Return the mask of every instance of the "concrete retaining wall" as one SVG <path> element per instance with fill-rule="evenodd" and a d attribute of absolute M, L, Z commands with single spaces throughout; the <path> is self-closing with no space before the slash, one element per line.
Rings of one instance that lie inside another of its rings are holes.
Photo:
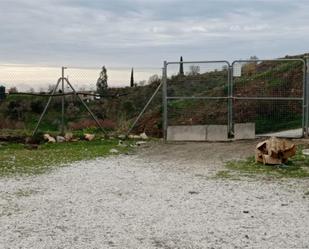
<path fill-rule="evenodd" d="M 194 126 L 169 126 L 167 132 L 167 140 L 170 141 L 227 141 L 228 139 L 228 130 L 227 126 L 223 125 L 198 125 Z"/>
<path fill-rule="evenodd" d="M 255 139 L 255 123 L 236 123 L 234 126 L 234 136 L 235 140 L 250 139 Z"/>

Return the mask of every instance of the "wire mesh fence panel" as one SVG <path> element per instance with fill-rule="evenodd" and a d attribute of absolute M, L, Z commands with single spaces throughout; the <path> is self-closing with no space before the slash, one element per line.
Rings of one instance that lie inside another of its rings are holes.
<path fill-rule="evenodd" d="M 228 107 L 229 85 L 229 62 L 219 61 L 217 62 L 194 62 L 172 63 L 168 63 L 167 70 L 167 126 L 192 125 L 206 125 L 210 124 L 221 125 L 228 125 Z"/>
<path fill-rule="evenodd" d="M 58 96 L 64 93 L 64 116 L 65 130 L 71 131 L 82 130 L 92 131 L 92 128 L 97 129 L 98 127 L 95 121 L 81 102 L 78 96 L 83 100 L 98 119 L 101 125 L 109 131 L 121 131 L 125 132 L 129 126 L 138 115 L 153 93 L 161 81 L 160 76 L 163 70 L 159 68 L 135 68 L 132 76 L 132 68 L 107 68 L 108 82 L 108 87 L 101 96 L 97 96 L 97 81 L 103 68 L 99 67 L 66 67 L 63 75 L 78 93 L 78 95 L 72 94 L 73 90 L 68 83 L 64 80 L 64 89 L 62 88 L 62 80 L 60 80 L 58 87 L 43 118 L 38 131 L 48 131 L 55 132 L 59 131 L 62 126 L 62 96 Z M 6 86 L 6 91 L 39 94 L 40 92 L 42 96 L 34 95 L 30 96 L 22 94 L 20 95 L 6 94 L 4 100 L 0 102 L 0 129 L 20 129 L 31 132 L 35 127 L 45 106 L 48 101 L 49 97 L 57 82 L 62 76 L 62 67 L 26 66 L 18 66 L 0 65 L 0 85 Z M 149 134 L 158 134 L 158 129 L 160 129 L 162 96 L 160 91 L 147 110 L 144 119 L 137 124 L 136 132 L 140 132 L 146 129 Z M 153 126 L 148 125 L 147 120 L 152 120 Z"/>
<path fill-rule="evenodd" d="M 98 89 L 97 83 L 103 68 L 67 68 L 66 74 L 70 82 L 78 88 L 82 99 L 86 102 L 104 128 L 111 131 L 116 131 L 125 134 L 129 129 L 134 121 L 153 94 L 161 80 L 162 69 L 158 68 L 110 68 L 106 67 L 107 81 L 107 89 Z M 162 101 L 160 92 L 156 95 L 143 116 L 138 122 L 132 131 L 134 133 L 140 133 L 145 132 L 150 135 L 156 136 L 161 135 L 161 105 Z M 87 113 L 82 113 L 77 121 L 67 124 L 71 127 L 82 128 L 89 123 L 93 122 Z M 94 93 L 101 96 L 93 96 Z"/>
<path fill-rule="evenodd" d="M 228 99 L 169 99 L 167 104 L 168 114 L 168 126 L 191 125 L 227 125 L 228 121 Z"/>
<path fill-rule="evenodd" d="M 294 60 L 288 60 L 254 61 L 237 61 L 233 63 L 233 77 L 232 88 L 234 100 L 233 105 L 233 123 L 239 123 L 250 122 L 255 124 L 257 134 L 264 134 L 276 132 L 274 135 L 296 137 L 303 135 L 304 117 L 304 92 L 305 82 L 304 78 L 305 72 L 305 65 L 303 61 L 298 59 Z M 290 130 L 290 132 L 282 132 Z"/>
<path fill-rule="evenodd" d="M 264 134 L 278 132 L 280 132 L 275 135 L 280 136 L 286 136 L 287 134 L 291 134 L 287 136 L 301 136 L 302 134 L 302 105 L 302 101 L 298 100 L 274 100 L 236 99 L 234 102 L 234 122 L 237 123 L 247 123 L 245 122 L 255 123 L 256 134 Z M 292 132 L 281 132 L 284 131 L 290 131 Z"/>
<path fill-rule="evenodd" d="M 228 96 L 228 65 L 226 62 L 192 63 L 188 63 L 184 62 L 184 63 L 169 64 L 167 70 L 167 97 L 220 97 Z"/>
<path fill-rule="evenodd" d="M 31 134 L 31 130 L 33 130 L 47 101 L 47 97 L 41 96 L 32 96 L 21 94 L 24 93 L 47 93 L 53 89 L 61 75 L 61 69 L 59 68 L 43 66 L 17 65 L 0 65 L 0 85 L 4 86 L 6 92 L 5 99 L 0 102 L 0 128 L 3 133 L 7 134 L 9 130 L 14 131 L 12 130 L 20 131 Z M 58 120 L 45 120 L 41 125 L 46 129 L 58 128 Z M 53 110 L 49 110 L 52 116 Z"/>
<path fill-rule="evenodd" d="M 28 92 L 41 92 L 49 90 L 54 86 L 61 75 L 61 68 L 43 66 L 15 65 L 0 65 L 0 85 L 4 85 L 7 91 L 11 91 Z"/>

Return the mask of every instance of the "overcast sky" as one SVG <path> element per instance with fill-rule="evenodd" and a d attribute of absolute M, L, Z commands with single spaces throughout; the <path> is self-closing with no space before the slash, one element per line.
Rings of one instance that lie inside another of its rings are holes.
<path fill-rule="evenodd" d="M 254 55 L 263 58 L 268 58 L 307 52 L 309 47 L 309 0 L 152 0 L 0 0 L 0 63 L 36 64 L 86 66 L 96 66 L 105 64 L 114 67 L 161 67 L 163 60 L 177 60 L 181 54 L 186 60 L 236 59 L 244 59 Z"/>
<path fill-rule="evenodd" d="M 159 74 L 164 60 L 173 61 L 178 60 L 181 55 L 188 61 L 199 60 L 223 60 L 246 59 L 254 55 L 260 58 L 273 58 L 304 53 L 309 51 L 309 0 L 108 0 L 0 0 L 0 81 L 7 86 L 16 86 L 27 90 L 36 82 L 34 88 L 45 87 L 60 76 L 59 66 L 78 67 L 93 67 L 94 71 L 75 71 L 76 76 L 79 72 L 81 76 L 80 84 L 94 87 L 101 65 L 107 65 L 110 83 L 116 85 L 125 85 L 129 83 L 131 66 L 136 69 L 136 81 L 145 80 L 155 73 Z M 26 64 L 28 67 L 3 67 L 2 64 Z M 40 68 L 44 65 L 55 66 L 55 68 Z M 40 67 L 29 68 L 29 65 L 35 65 Z"/>

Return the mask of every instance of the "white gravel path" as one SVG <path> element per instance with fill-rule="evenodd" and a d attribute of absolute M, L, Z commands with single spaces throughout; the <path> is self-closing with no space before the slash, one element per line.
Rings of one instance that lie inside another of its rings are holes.
<path fill-rule="evenodd" d="M 281 248 L 309 248 L 309 196 L 304 195 L 309 185 L 308 181 L 287 180 L 283 182 L 275 182 L 252 180 L 237 181 L 212 179 L 207 176 L 207 171 L 197 174 L 188 170 L 172 170 L 172 166 L 178 163 L 177 160 L 154 161 L 137 155 L 128 155 L 75 163 L 70 167 L 61 168 L 49 174 L 19 179 L 0 179 L 0 248 L 153 248 Z M 203 166 L 207 169 L 207 161 Z"/>

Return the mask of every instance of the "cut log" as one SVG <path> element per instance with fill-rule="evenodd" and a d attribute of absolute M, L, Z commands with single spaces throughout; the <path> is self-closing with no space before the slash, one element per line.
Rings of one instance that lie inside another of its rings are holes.
<path fill-rule="evenodd" d="M 269 139 L 259 143 L 256 147 L 255 158 L 256 162 L 260 162 L 264 164 L 269 164 L 273 165 L 285 163 L 289 160 L 288 159 L 296 154 L 296 145 L 289 141 L 284 139 L 279 139 L 275 137 L 272 137 Z"/>

